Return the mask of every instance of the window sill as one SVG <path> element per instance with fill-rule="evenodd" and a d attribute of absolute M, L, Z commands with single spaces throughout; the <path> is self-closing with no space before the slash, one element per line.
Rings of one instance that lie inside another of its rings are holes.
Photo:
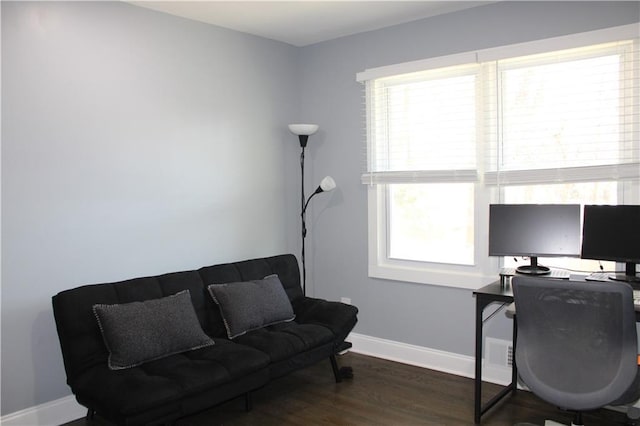
<path fill-rule="evenodd" d="M 403 266 L 390 264 L 380 265 L 370 265 L 368 269 L 368 277 L 390 280 L 407 282 L 430 285 L 462 289 L 475 290 L 491 283 L 499 279 L 497 273 L 495 275 L 473 272 L 430 269 L 418 267 Z"/>

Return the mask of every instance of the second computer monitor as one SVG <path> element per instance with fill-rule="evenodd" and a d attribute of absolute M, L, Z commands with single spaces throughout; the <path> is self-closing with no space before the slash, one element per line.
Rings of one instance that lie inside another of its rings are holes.
<path fill-rule="evenodd" d="M 581 210 L 578 204 L 494 204 L 490 206 L 489 223 L 489 256 L 521 256 L 530 258 L 530 264 L 518 267 L 516 272 L 528 274 L 541 275 L 549 273 L 550 269 L 538 264 L 538 257 L 579 257 L 581 248 L 580 241 L 581 231 L 580 222 Z"/>
<path fill-rule="evenodd" d="M 625 272 L 613 274 L 609 277 L 616 280 L 634 282 L 640 282 L 640 277 L 637 273 L 636 264 L 640 262 L 640 205 L 585 205 L 584 210 L 584 220 L 582 250 L 582 258 L 620 262 L 625 264 Z"/>

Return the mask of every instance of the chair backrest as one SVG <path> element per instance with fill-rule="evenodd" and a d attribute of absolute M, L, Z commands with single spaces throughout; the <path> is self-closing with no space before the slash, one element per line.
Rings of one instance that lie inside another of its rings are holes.
<path fill-rule="evenodd" d="M 602 407 L 616 400 L 628 390 L 636 377 L 637 367 L 637 343 L 633 291 L 629 285 L 619 282 L 606 283 L 548 279 L 516 276 L 512 281 L 516 309 L 517 339 L 515 351 L 517 367 L 521 378 L 533 393 L 546 401 L 566 410 L 583 411 Z"/>

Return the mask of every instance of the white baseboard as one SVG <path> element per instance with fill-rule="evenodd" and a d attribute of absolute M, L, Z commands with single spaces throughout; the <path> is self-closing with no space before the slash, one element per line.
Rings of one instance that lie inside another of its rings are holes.
<path fill-rule="evenodd" d="M 76 402 L 74 397 L 72 395 L 12 413 L 1 417 L 0 422 L 1 426 L 54 426 L 69 422 L 83 417 L 87 414 L 87 409 Z"/>
<path fill-rule="evenodd" d="M 351 333 L 347 340 L 353 343 L 352 352 L 425 368 L 465 377 L 473 378 L 475 373 L 474 357 L 457 354 L 355 333 Z M 63 424 L 86 416 L 86 408 L 77 403 L 73 395 L 62 398 L 0 417 L 0 425 L 5 426 L 51 426 Z M 498 367 L 484 364 L 483 369 L 483 377 L 484 381 L 505 385 L 510 382 L 511 372 L 509 368 Z"/>
<path fill-rule="evenodd" d="M 470 378 L 475 378 L 475 357 L 467 356 L 394 341 L 353 333 L 346 339 L 353 343 L 352 352 L 384 359 Z M 483 381 L 504 385 L 511 383 L 511 369 L 492 365 L 485 363 L 483 365 Z"/>

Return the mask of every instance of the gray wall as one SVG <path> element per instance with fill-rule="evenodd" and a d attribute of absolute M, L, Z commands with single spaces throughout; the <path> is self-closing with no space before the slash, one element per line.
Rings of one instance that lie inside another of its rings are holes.
<path fill-rule="evenodd" d="M 90 283 L 103 282 L 297 250 L 298 241 L 289 224 L 297 220 L 298 143 L 285 126 L 298 118 L 295 65 L 297 50 L 291 46 L 166 15 L 118 2 L 2 3 L 2 415 L 68 395 L 49 298 L 60 290 Z"/>
<path fill-rule="evenodd" d="M 394 27 L 322 43 L 303 49 L 301 60 L 301 85 L 304 113 L 318 122 L 325 133 L 320 146 L 313 155 L 314 178 L 319 179 L 325 174 L 333 175 L 339 186 L 337 197 L 324 203 L 318 198 L 313 206 L 313 220 L 309 232 L 311 244 L 309 259 L 312 267 L 315 296 L 332 299 L 349 296 L 360 309 L 357 333 L 472 356 L 474 352 L 474 301 L 472 291 L 367 278 L 367 188 L 359 182 L 365 157 L 363 152 L 364 128 L 364 93 L 361 85 L 355 81 L 356 73 L 370 68 L 438 56 L 627 24 L 640 21 L 640 2 L 509 2 L 492 4 Z M 489 328 L 489 335 L 508 339 L 511 324 L 499 314 Z"/>
<path fill-rule="evenodd" d="M 512 3 L 491 5 L 306 47 L 296 48 L 119 3 L 11 3 L 2 3 L 2 415 L 68 395 L 49 300 L 57 291 L 86 283 L 108 281 L 299 249 L 297 141 L 284 129 L 289 121 L 316 121 L 322 129 L 310 139 L 307 155 L 308 192 L 328 173 L 338 181 L 337 191 L 315 198 L 309 212 L 308 265 L 310 294 L 331 299 L 350 296 L 361 312 L 357 333 L 469 355 L 473 352 L 473 299 L 469 291 L 367 278 L 366 187 L 360 184 L 363 135 L 363 93 L 354 75 L 366 68 L 639 21 L 639 3 Z M 506 331 L 506 322 L 493 328 L 495 335 Z"/>

